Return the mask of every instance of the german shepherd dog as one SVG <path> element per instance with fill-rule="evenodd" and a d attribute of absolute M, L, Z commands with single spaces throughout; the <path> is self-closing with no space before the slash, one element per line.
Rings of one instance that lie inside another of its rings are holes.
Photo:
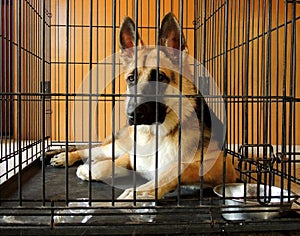
<path fill-rule="evenodd" d="M 65 166 L 67 158 L 69 166 L 81 159 L 88 158 L 91 152 L 91 169 L 88 162 L 78 167 L 76 174 L 81 180 L 89 180 L 90 168 L 92 180 L 105 180 L 112 177 L 112 171 L 116 177 L 127 175 L 126 169 L 134 170 L 149 181 L 135 189 L 126 189 L 117 199 L 133 199 L 135 193 L 137 199 L 150 199 L 161 198 L 171 191 L 176 189 L 180 180 L 182 184 L 198 184 L 202 175 L 204 184 L 212 187 L 224 182 L 223 172 L 226 172 L 225 178 L 226 182 L 236 182 L 236 171 L 229 158 L 225 158 L 222 149 L 222 142 L 212 130 L 212 122 L 222 127 L 222 123 L 211 110 L 199 94 L 194 84 L 176 69 L 179 65 L 186 66 L 185 57 L 179 62 L 180 55 L 187 51 L 185 38 L 180 32 L 180 27 L 178 21 L 172 13 L 168 13 L 162 20 L 158 45 L 159 50 L 154 48 L 150 49 L 145 47 L 139 35 L 135 31 L 135 24 L 131 18 L 125 17 L 120 27 L 119 40 L 122 61 L 125 69 L 124 75 L 127 85 L 126 111 L 127 125 L 117 133 L 113 143 L 111 136 L 99 145 L 93 146 L 91 150 L 85 149 L 68 152 L 68 159 L 65 153 L 61 153 L 53 157 L 50 162 L 54 166 Z M 113 147 L 115 157 L 114 164 L 111 156 Z M 169 95 L 181 93 L 181 103 L 178 95 L 174 97 Z M 156 62 L 159 55 L 159 68 Z"/>

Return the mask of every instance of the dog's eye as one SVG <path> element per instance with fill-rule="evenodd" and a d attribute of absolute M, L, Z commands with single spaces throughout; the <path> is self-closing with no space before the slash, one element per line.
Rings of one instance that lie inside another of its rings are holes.
<path fill-rule="evenodd" d="M 161 82 L 165 83 L 169 83 L 169 78 L 162 72 L 160 72 L 159 75 L 158 81 Z"/>
<path fill-rule="evenodd" d="M 160 72 L 158 81 L 163 81 L 165 79 L 165 75 L 161 73 Z"/>
<path fill-rule="evenodd" d="M 131 74 L 127 76 L 127 82 L 130 83 L 134 83 L 135 79 L 133 74 Z"/>
<path fill-rule="evenodd" d="M 169 83 L 170 81 L 169 79 L 164 72 L 160 71 L 159 71 L 157 75 L 157 70 L 153 69 L 150 72 L 150 81 L 158 81 L 164 83 Z"/>

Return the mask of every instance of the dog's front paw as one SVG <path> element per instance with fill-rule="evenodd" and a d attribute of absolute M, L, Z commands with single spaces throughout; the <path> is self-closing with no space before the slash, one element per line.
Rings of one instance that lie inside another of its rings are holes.
<path fill-rule="evenodd" d="M 77 177 L 81 179 L 82 180 L 89 180 L 90 176 L 89 178 L 89 166 L 85 164 L 84 165 L 80 165 L 77 169 L 76 173 Z"/>
<path fill-rule="evenodd" d="M 62 153 L 60 153 L 51 158 L 50 163 L 50 165 L 57 167 L 65 166 L 66 164 L 66 153 L 64 152 Z"/>
<path fill-rule="evenodd" d="M 149 190 L 151 191 L 144 190 L 140 191 L 139 188 L 137 188 L 135 193 L 133 188 L 128 188 L 130 189 L 126 189 L 118 198 L 118 200 L 133 200 L 134 198 L 134 194 L 137 194 L 136 195 L 136 199 L 154 199 L 153 191 Z"/>
<path fill-rule="evenodd" d="M 66 152 L 62 152 L 54 156 L 50 161 L 50 165 L 57 167 L 61 167 L 66 166 L 67 160 L 66 156 Z M 73 165 L 76 161 L 80 160 L 80 156 L 75 152 L 68 152 L 68 166 L 69 166 Z"/>
<path fill-rule="evenodd" d="M 91 166 L 87 163 L 84 164 L 79 166 L 76 173 L 77 177 L 78 177 L 83 180 L 90 180 L 102 181 L 108 179 L 110 176 L 111 178 L 111 161 L 92 161 Z"/>

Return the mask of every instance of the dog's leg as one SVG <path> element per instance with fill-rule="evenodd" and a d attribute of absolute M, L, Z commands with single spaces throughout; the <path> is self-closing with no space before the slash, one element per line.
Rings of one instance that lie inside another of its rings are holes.
<path fill-rule="evenodd" d="M 91 170 L 91 180 L 104 180 L 108 179 L 112 177 L 112 171 L 113 161 L 111 160 L 105 160 L 101 161 L 95 161 L 91 163 L 91 169 L 89 168 L 89 164 L 87 163 L 82 165 L 78 167 L 76 174 L 80 179 L 85 180 L 89 180 L 89 173 Z M 128 175 L 128 169 L 131 169 L 130 162 L 130 155 L 127 153 L 115 160 L 115 164 L 114 176 L 116 177 L 120 177 Z"/>
<path fill-rule="evenodd" d="M 76 162 L 82 159 L 82 160 L 88 158 L 90 153 L 91 153 L 91 159 L 93 160 L 97 159 L 98 160 L 104 159 L 112 155 L 108 152 L 111 150 L 111 143 L 107 144 L 92 147 L 91 150 L 87 149 L 77 150 L 76 151 L 68 152 L 68 157 L 67 159 L 66 156 L 66 152 L 63 152 L 59 154 L 54 156 L 50 161 L 50 164 L 54 166 L 65 166 L 68 158 L 68 167 L 72 165 Z"/>
<path fill-rule="evenodd" d="M 158 199 L 162 198 L 163 196 L 176 188 L 178 184 L 178 163 L 174 163 L 173 165 L 169 167 L 167 171 L 163 172 L 158 178 L 158 184 L 157 195 Z M 223 183 L 223 154 L 222 151 L 219 155 L 218 159 L 213 161 L 211 166 L 208 159 L 204 165 L 204 169 L 209 165 L 209 170 L 205 173 L 203 177 L 203 181 L 206 185 L 215 186 L 219 184 Z M 181 183 L 186 185 L 191 184 L 199 183 L 200 179 L 200 161 L 196 161 L 191 163 L 181 163 Z M 155 199 L 155 180 L 152 180 L 143 185 L 139 186 L 136 190 L 136 197 L 140 199 Z M 235 170 L 231 162 L 230 158 L 226 158 L 226 182 L 236 182 L 237 175 Z M 126 189 L 119 197 L 119 199 L 133 199 L 134 192 L 133 189 Z"/>
<path fill-rule="evenodd" d="M 50 163 L 53 166 L 65 166 L 68 159 L 68 166 L 72 165 L 76 162 L 82 159 L 88 159 L 91 153 L 91 161 L 99 161 L 107 159 L 111 159 L 113 150 L 112 149 L 113 145 L 112 142 L 112 138 L 107 138 L 103 143 L 97 146 L 93 146 L 90 150 L 87 148 L 70 152 L 68 152 L 68 158 L 65 157 L 67 153 L 63 152 L 51 158 Z M 121 156 L 130 150 L 131 146 L 131 139 L 129 138 L 128 129 L 126 126 L 117 133 L 115 137 L 114 154 L 116 158 Z"/>
<path fill-rule="evenodd" d="M 78 153 L 78 151 L 71 151 L 73 152 L 68 152 L 68 158 L 65 156 L 67 155 L 66 152 L 62 152 L 58 154 L 51 158 L 50 163 L 53 166 L 59 167 L 60 166 L 65 166 L 67 161 L 68 161 L 68 166 L 70 166 L 74 164 L 76 162 L 80 160 L 81 160 L 81 156 Z"/>
<path fill-rule="evenodd" d="M 157 194 L 158 199 L 162 198 L 165 194 L 177 188 L 178 182 L 178 164 L 174 163 L 173 165 L 168 168 L 168 170 L 161 174 L 158 178 L 158 185 Z M 199 174 L 200 166 L 198 162 L 187 164 L 181 164 L 181 168 L 183 171 L 181 175 L 181 182 L 185 184 L 186 183 L 190 183 L 188 184 L 199 182 Z M 136 190 L 136 197 L 139 199 L 155 199 L 155 180 L 152 180 L 140 186 Z M 131 188 L 125 190 L 117 199 L 133 199 L 134 194 L 134 190 Z"/>

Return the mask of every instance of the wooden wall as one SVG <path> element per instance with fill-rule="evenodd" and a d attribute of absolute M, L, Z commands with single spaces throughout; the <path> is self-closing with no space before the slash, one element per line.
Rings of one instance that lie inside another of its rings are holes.
<path fill-rule="evenodd" d="M 292 64 L 299 65 L 299 45 L 292 46 L 292 24 L 293 4 L 288 4 L 286 17 L 285 13 L 285 1 L 250 1 L 249 12 L 247 8 L 247 1 L 228 1 L 228 26 L 227 63 L 228 125 L 229 143 L 264 143 L 281 144 L 283 140 L 293 143 L 299 143 L 299 134 L 295 131 L 300 128 L 296 121 L 299 116 L 299 105 L 285 100 L 288 96 L 299 97 L 300 92 L 297 85 L 300 71 Z M 90 44 L 90 11 L 89 0 L 70 0 L 69 11 L 69 27 L 66 26 L 66 1 L 51 0 L 51 18 L 51 72 L 52 92 L 57 93 L 52 100 L 52 139 L 58 141 L 65 141 L 67 132 L 69 141 L 87 141 L 89 137 L 89 123 L 92 122 L 92 141 L 101 140 L 111 133 L 112 117 L 112 109 L 111 96 L 93 97 L 92 108 L 93 115 L 92 120 L 88 119 L 89 110 L 87 101 L 82 101 L 90 98 L 79 95 L 90 91 L 88 82 L 83 84 L 87 87 L 82 92 L 82 82 L 87 80 L 90 70 L 89 66 L 90 47 L 92 48 L 91 61 L 94 69 L 98 64 L 98 80 L 93 81 L 92 92 L 110 94 L 111 86 L 106 84 L 112 68 L 108 66 L 99 66 L 101 62 L 112 54 L 113 17 L 112 10 L 112 2 L 107 0 L 93 1 L 92 22 L 92 44 Z M 186 34 L 191 56 L 196 46 L 198 53 L 197 58 L 201 63 L 204 50 L 206 58 L 205 67 L 217 82 L 222 93 L 224 93 L 224 73 L 225 30 L 225 1 L 206 1 L 207 30 L 204 35 L 202 21 L 204 14 L 203 1 L 184 0 L 183 13 L 183 27 Z M 152 0 L 139 1 L 138 9 L 139 29 L 144 42 L 151 45 L 155 43 L 155 23 L 156 1 Z M 135 18 L 135 0 L 116 1 L 116 37 L 118 34 L 119 26 L 122 18 L 127 15 Z M 179 9 L 178 0 L 161 0 L 161 17 L 166 13 L 172 11 L 178 16 Z M 116 99 L 115 120 L 116 131 L 125 121 L 122 117 L 123 100 Z M 116 82 L 116 94 L 123 94 L 125 90 L 124 81 L 117 77 Z M 194 11 L 196 7 L 198 14 L 197 40 L 194 39 Z M 295 23 L 295 38 L 299 40 L 300 24 L 298 18 Z M 69 102 L 67 106 L 65 95 L 68 83 Z M 299 19 L 300 9 L 299 3 L 295 8 L 296 15 Z M 286 85 L 286 94 L 284 94 L 283 80 Z M 206 45 L 202 46 L 204 37 L 206 37 Z M 66 33 L 69 28 L 69 36 L 67 41 Z M 287 123 L 281 123 L 284 116 Z M 243 105 L 243 101 L 248 101 L 247 106 Z M 120 50 L 116 41 L 116 51 Z M 67 71 L 66 62 L 67 58 L 69 62 Z M 69 51 L 68 57 L 66 56 L 67 46 Z M 273 99 L 266 99 L 269 95 Z M 244 109 L 248 109 L 247 116 Z M 283 115 L 284 106 L 286 110 Z"/>
<path fill-rule="evenodd" d="M 44 136 L 50 136 L 50 130 L 51 126 L 50 121 L 50 103 L 48 99 L 45 104 L 45 120 L 43 120 L 42 99 L 40 95 L 41 91 L 41 81 L 50 81 L 50 23 L 48 15 L 45 16 L 45 36 L 43 39 L 42 2 L 33 0 L 21 1 L 6 0 L 1 2 L 1 35 L 0 39 L 1 49 L 1 67 L 0 76 L 3 86 L 0 90 L 4 95 L 2 98 L 1 111 L 4 106 L 5 120 L 1 120 L 2 130 L 9 129 L 9 134 L 3 136 L 6 138 L 11 139 L 19 138 L 23 140 L 41 140 L 43 137 L 42 127 L 45 126 Z M 47 0 L 45 2 L 45 9 L 49 12 L 51 3 Z M 45 63 L 45 76 L 43 77 L 42 71 L 43 63 Z M 45 53 L 43 56 L 42 49 L 45 44 Z"/>
<path fill-rule="evenodd" d="M 202 44 L 205 36 L 205 59 L 206 67 L 212 76 L 217 82 L 223 94 L 228 94 L 228 133 L 229 143 L 235 144 L 248 143 L 261 143 L 282 144 L 282 142 L 299 144 L 300 134 L 296 131 L 300 128 L 297 120 L 300 114 L 300 107 L 298 103 L 288 99 L 299 97 L 300 91 L 298 84 L 300 76 L 300 71 L 297 66 L 300 62 L 299 52 L 300 48 L 299 44 L 292 45 L 292 34 L 293 4 L 289 3 L 285 11 L 286 1 L 271 0 L 267 1 L 245 1 L 229 1 L 227 6 L 224 1 L 206 1 L 207 34 L 203 36 L 203 20 L 198 35 Z M 299 42 L 300 32 L 300 24 L 299 20 L 300 10 L 300 5 L 295 3 L 295 40 Z M 224 72 L 225 50 L 227 58 L 227 93 L 224 89 Z M 226 5 L 228 9 L 227 37 L 225 33 L 225 15 Z M 200 18 L 204 18 L 204 7 L 203 2 L 199 4 Z M 201 53 L 198 59 L 202 62 L 204 57 Z M 228 41 L 226 50 L 224 41 L 226 37 Z M 285 117 L 286 125 L 282 122 Z"/>
<path fill-rule="evenodd" d="M 90 18 L 91 14 L 90 9 L 89 0 L 69 0 L 69 36 L 67 41 L 67 35 L 66 16 L 67 8 L 66 1 L 52 1 L 51 8 L 52 16 L 51 39 L 52 80 L 52 92 L 61 94 L 52 98 L 52 139 L 58 141 L 64 141 L 68 132 L 68 140 L 79 142 L 89 140 L 89 123 L 92 122 L 92 140 L 98 141 L 111 134 L 112 122 L 112 96 L 108 96 L 112 92 L 110 83 L 112 67 L 108 64 L 102 65 L 106 58 L 110 58 L 113 53 L 112 49 L 113 37 L 113 18 L 112 1 L 104 0 L 93 1 L 92 22 L 92 38 L 90 38 Z M 156 0 L 147 0 L 145 1 L 138 1 L 138 25 L 140 34 L 145 44 L 150 45 L 155 45 L 156 21 Z M 192 53 L 194 44 L 193 36 L 194 4 L 193 0 L 184 1 L 183 10 L 183 25 L 185 34 Z M 116 40 L 115 51 L 119 52 L 118 41 L 118 37 L 119 27 L 123 17 L 128 16 L 135 18 L 135 1 L 130 0 L 126 1 L 116 1 L 116 30 L 115 34 Z M 161 19 L 167 13 L 171 11 L 178 17 L 179 9 L 179 1 L 169 0 L 162 0 L 160 8 L 160 15 Z M 125 122 L 123 113 L 124 101 L 116 96 L 115 117 L 115 129 L 118 130 Z M 106 97 L 92 97 L 92 109 L 89 109 L 88 97 L 80 94 L 90 93 L 88 80 L 89 74 L 93 76 L 92 92 L 95 94 L 106 94 Z M 118 77 L 115 81 L 115 90 L 116 94 L 124 94 L 126 88 L 123 79 Z M 77 96 L 69 96 L 69 102 L 67 108 L 65 95 L 66 91 L 68 94 L 77 93 Z M 90 61 L 92 62 L 93 73 L 90 73 Z M 69 62 L 68 67 L 68 79 L 66 63 L 67 58 Z M 91 110 L 92 110 L 92 121 L 88 117 Z M 69 51 L 68 58 L 66 52 L 69 47 Z M 90 49 L 92 49 L 91 56 L 90 60 Z M 65 127 L 68 122 L 69 127 Z M 66 89 L 68 82 L 68 91 Z M 68 114 L 65 112 L 68 108 Z"/>

